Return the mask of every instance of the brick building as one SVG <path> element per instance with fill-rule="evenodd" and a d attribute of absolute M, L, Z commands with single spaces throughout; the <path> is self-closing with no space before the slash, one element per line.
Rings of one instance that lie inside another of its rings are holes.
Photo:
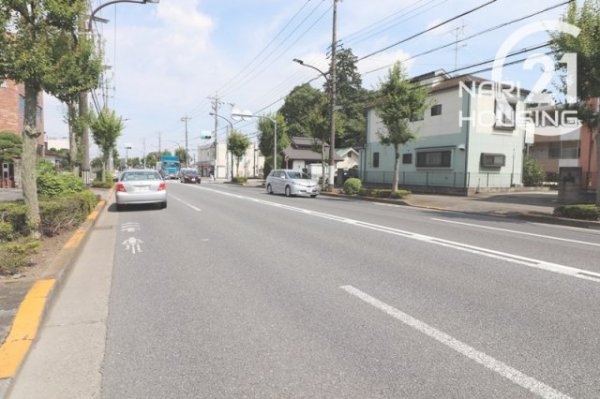
<path fill-rule="evenodd" d="M 0 132 L 12 132 L 17 135 L 21 135 L 23 128 L 25 104 L 25 92 L 24 85 L 8 80 L 0 80 Z M 0 187 L 4 187 L 19 186 L 20 177 L 19 160 L 16 159 L 9 163 L 5 162 L 0 165 Z M 37 124 L 37 129 L 42 132 L 38 140 L 39 156 L 43 157 L 44 145 L 43 102 L 43 95 L 41 92 L 38 99 Z"/>

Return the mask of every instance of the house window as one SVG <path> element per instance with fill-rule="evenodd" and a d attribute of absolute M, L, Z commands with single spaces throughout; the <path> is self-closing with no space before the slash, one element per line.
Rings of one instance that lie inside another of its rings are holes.
<path fill-rule="evenodd" d="M 480 166 L 487 168 L 499 168 L 505 166 L 505 158 L 506 158 L 504 154 L 481 153 L 480 160 Z"/>
<path fill-rule="evenodd" d="M 495 100 L 495 124 L 494 128 L 498 129 L 513 130 L 515 127 L 516 104 L 507 102 L 507 100 L 501 101 Z"/>
<path fill-rule="evenodd" d="M 405 164 L 412 164 L 412 153 L 407 153 L 402 155 L 402 163 Z"/>
<path fill-rule="evenodd" d="M 442 106 L 441 104 L 437 104 L 431 107 L 431 116 L 437 116 L 442 114 Z"/>
<path fill-rule="evenodd" d="M 563 141 L 562 144 L 561 155 L 561 159 L 578 159 L 580 155 L 580 151 L 579 146 L 577 141 Z"/>
<path fill-rule="evenodd" d="M 379 168 L 379 152 L 374 152 L 373 155 L 373 167 L 375 168 Z"/>
<path fill-rule="evenodd" d="M 451 150 L 438 150 L 436 151 L 423 151 L 417 153 L 417 167 L 451 167 Z"/>
<path fill-rule="evenodd" d="M 551 142 L 553 143 L 549 143 L 549 150 L 548 155 L 550 159 L 560 159 L 561 151 L 561 147 L 560 142 Z"/>

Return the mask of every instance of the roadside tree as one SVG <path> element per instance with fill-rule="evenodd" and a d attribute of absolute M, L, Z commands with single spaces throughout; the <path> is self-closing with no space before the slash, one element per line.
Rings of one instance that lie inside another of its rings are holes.
<path fill-rule="evenodd" d="M 574 52 L 577 56 L 577 102 L 576 106 L 579 118 L 586 124 L 594 135 L 596 151 L 596 205 L 600 207 L 600 113 L 597 105 L 591 100 L 600 101 L 600 48 L 597 43 L 600 35 L 600 3 L 596 0 L 584 0 L 578 9 L 578 2 L 571 2 L 566 13 L 563 17 L 564 21 L 581 29 L 577 37 L 561 32 L 551 34 L 552 39 L 551 44 L 559 68 L 567 69 L 566 65 L 559 62 L 565 54 Z M 566 78 L 563 85 L 563 90 L 566 91 Z"/>
<path fill-rule="evenodd" d="M 52 86 L 51 82 L 62 73 L 61 68 L 62 58 L 68 56 L 63 47 L 66 32 L 75 35 L 78 30 L 78 17 L 84 13 L 88 2 L 81 0 L 75 0 L 67 2 L 57 1 L 31 0 L 27 2 L 2 0 L 0 6 L 0 74 L 3 78 L 10 79 L 18 83 L 23 83 L 25 88 L 23 135 L 23 149 L 21 159 L 21 180 L 23 195 L 27 209 L 27 223 L 31 230 L 31 235 L 36 238 L 40 238 L 40 214 L 35 171 L 37 160 L 38 139 L 42 133 L 38 128 L 37 121 L 41 116 L 38 112 L 38 99 L 42 97 L 43 90 Z"/>
<path fill-rule="evenodd" d="M 259 138 L 259 148 L 261 152 L 265 157 L 265 161 L 264 170 L 265 176 L 269 173 L 271 169 L 279 167 L 281 164 L 281 157 L 279 156 L 284 148 L 288 147 L 290 142 L 289 139 L 287 125 L 285 119 L 282 114 L 278 113 L 275 115 L 267 115 L 267 117 L 261 117 L 258 122 Z M 274 135 L 274 125 L 271 119 L 275 119 L 277 124 L 277 143 L 278 165 L 273 165 Z"/>
<path fill-rule="evenodd" d="M 427 89 L 412 82 L 408 79 L 400 63 L 396 63 L 389 71 L 387 79 L 380 82 L 376 98 L 376 107 L 378 115 L 387 129 L 385 132 L 377 132 L 381 144 L 387 146 L 393 146 L 394 152 L 394 158 L 392 192 L 398 191 L 400 159 L 400 153 L 399 148 L 416 137 L 410 125 L 411 120 L 420 119 L 427 106 Z"/>
<path fill-rule="evenodd" d="M 122 118 L 116 116 L 114 110 L 108 110 L 107 108 L 103 108 L 97 116 L 92 116 L 91 118 L 90 127 L 93 139 L 96 145 L 98 145 L 102 153 L 102 181 L 106 181 L 106 172 L 111 152 L 115 146 L 118 138 L 121 134 L 124 127 Z"/>
<path fill-rule="evenodd" d="M 239 178 L 239 164 L 241 160 L 246 153 L 248 149 L 251 145 L 250 139 L 241 133 L 234 130 L 229 135 L 227 146 L 228 149 L 232 154 L 236 162 L 236 174 Z"/>

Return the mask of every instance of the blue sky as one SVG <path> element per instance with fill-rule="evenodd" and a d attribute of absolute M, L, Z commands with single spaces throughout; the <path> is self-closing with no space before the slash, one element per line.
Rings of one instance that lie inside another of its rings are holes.
<path fill-rule="evenodd" d="M 107 90 L 97 92 L 100 102 L 105 103 L 125 120 L 125 128 L 117 146 L 120 154 L 128 145 L 130 158 L 159 149 L 172 149 L 185 144 L 185 125 L 181 118 L 188 115 L 188 146 L 191 150 L 203 142 L 200 136 L 214 129 L 210 98 L 218 95 L 222 103 L 219 113 L 228 118 L 233 107 L 258 113 L 275 112 L 281 105 L 284 97 L 296 86 L 319 76 L 315 71 L 292 62 L 296 57 L 325 71 L 328 67 L 327 53 L 332 33 L 332 0 L 162 0 L 159 4 L 141 4 L 122 3 L 104 8 L 97 14 L 110 22 L 94 25 L 104 43 Z M 456 66 L 461 67 L 493 59 L 503 42 L 522 26 L 559 18 L 566 11 L 564 6 L 470 39 L 463 43 L 417 57 L 421 53 L 496 26 L 561 3 L 557 0 L 498 0 L 480 9 L 396 46 L 392 45 L 440 23 L 489 2 L 485 0 L 345 0 L 338 2 L 337 38 L 345 48 L 350 48 L 359 59 L 358 68 L 363 75 L 363 87 L 373 89 L 395 61 L 403 61 L 409 75 L 414 76 L 438 69 L 453 71 Z M 45 129 L 48 137 L 67 137 L 67 127 L 63 122 L 65 110 L 55 99 L 45 96 Z M 530 88 L 541 76 L 541 66 L 536 64 L 530 72 L 519 64 L 503 68 L 503 79 L 521 82 L 524 88 Z M 517 50 L 546 42 L 549 36 L 543 32 L 521 36 L 512 49 Z M 236 123 L 235 128 L 255 139 L 256 120 Z M 224 139 L 225 120 L 219 119 L 220 140 Z M 492 72 L 486 71 L 476 74 L 489 79 Z M 323 78 L 312 82 L 317 88 L 323 84 Z M 471 73 L 490 65 L 463 70 Z M 96 7 L 106 2 L 93 0 L 92 5 Z M 99 155 L 95 147 L 91 152 L 92 157 Z M 533 53 L 528 53 L 513 59 L 525 58 Z"/>

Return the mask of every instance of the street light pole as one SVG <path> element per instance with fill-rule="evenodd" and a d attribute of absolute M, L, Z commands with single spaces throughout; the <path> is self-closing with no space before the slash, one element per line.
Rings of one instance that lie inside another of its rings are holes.
<path fill-rule="evenodd" d="M 314 66 L 306 63 L 300 59 L 294 58 L 293 61 L 301 65 L 312 69 L 318 72 L 326 81 L 330 88 L 329 97 L 329 113 L 330 133 L 331 131 L 335 140 L 335 114 L 334 116 L 335 109 L 334 105 L 335 101 L 335 97 L 332 93 L 334 92 L 334 86 L 332 86 L 332 80 L 329 74 Z M 334 146 L 330 144 L 329 160 L 328 164 L 329 166 L 328 170 L 332 171 L 332 159 L 331 151 Z M 325 190 L 325 178 L 323 170 L 322 183 L 322 189 Z M 328 177 L 328 184 L 334 184 L 330 173 Z"/>
<path fill-rule="evenodd" d="M 81 169 L 83 181 L 88 186 L 91 182 L 90 171 L 89 146 L 90 148 L 89 137 L 89 128 L 84 124 L 82 135 L 82 164 Z M 119 3 L 130 3 L 141 4 L 152 3 L 157 4 L 161 0 L 113 0 L 100 5 L 91 12 L 87 22 L 87 33 L 92 33 L 92 26 L 96 13 L 107 6 Z M 81 91 L 79 94 L 79 105 L 80 115 L 84 115 L 88 113 L 88 96 L 92 88 Z M 80 29 L 84 29 L 83 20 L 80 23 Z"/>

